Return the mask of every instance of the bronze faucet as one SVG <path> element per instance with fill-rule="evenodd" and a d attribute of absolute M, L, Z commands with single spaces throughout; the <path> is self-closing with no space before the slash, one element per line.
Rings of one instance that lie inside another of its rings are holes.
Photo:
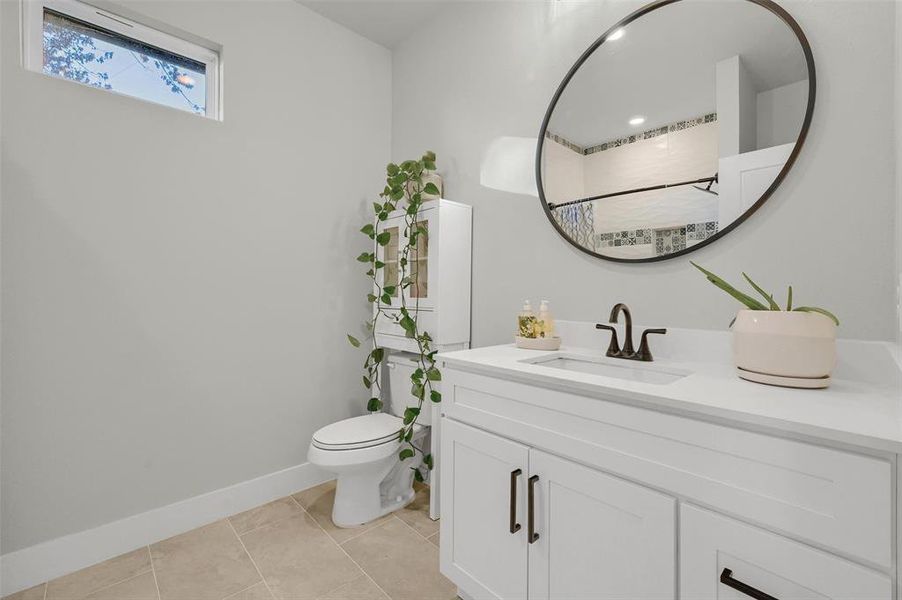
<path fill-rule="evenodd" d="M 639 351 L 634 351 L 632 340 L 632 321 L 630 309 L 624 303 L 618 303 L 613 307 L 609 317 L 609 323 L 618 323 L 619 312 L 623 312 L 625 319 L 625 339 L 623 347 L 619 346 L 616 329 L 610 325 L 596 324 L 596 329 L 603 329 L 611 332 L 611 340 L 605 356 L 610 357 L 650 362 L 653 360 L 647 339 L 648 334 L 666 334 L 667 330 L 663 328 L 654 328 L 644 330 L 641 336 Z"/>

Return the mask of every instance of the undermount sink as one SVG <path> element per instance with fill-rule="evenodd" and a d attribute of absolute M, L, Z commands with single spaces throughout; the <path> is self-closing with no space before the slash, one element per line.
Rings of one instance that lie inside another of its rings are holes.
<path fill-rule="evenodd" d="M 612 362 L 623 359 L 605 359 L 563 354 L 554 355 L 520 361 L 524 363 L 581 373 L 615 378 L 644 383 L 662 385 L 674 382 L 690 374 L 689 372 L 672 369 L 641 365 L 624 361 L 625 365 Z"/>

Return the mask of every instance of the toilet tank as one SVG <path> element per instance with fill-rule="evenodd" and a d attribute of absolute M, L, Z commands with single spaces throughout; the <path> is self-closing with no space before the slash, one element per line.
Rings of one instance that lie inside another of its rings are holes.
<path fill-rule="evenodd" d="M 386 385 L 384 397 L 387 401 L 389 411 L 396 416 L 403 417 L 405 408 L 418 406 L 418 400 L 411 392 L 412 383 L 411 376 L 418 366 L 415 360 L 416 355 L 409 353 L 392 353 L 387 357 L 386 366 L 386 375 L 382 382 Z M 423 403 L 418 423 L 427 426 L 431 423 L 432 402 L 428 399 L 428 394 Z M 440 382 L 432 382 L 436 385 Z"/>

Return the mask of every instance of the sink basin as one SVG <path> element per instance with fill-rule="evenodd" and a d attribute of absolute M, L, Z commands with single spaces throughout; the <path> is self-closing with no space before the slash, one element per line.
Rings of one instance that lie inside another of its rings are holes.
<path fill-rule="evenodd" d="M 520 362 L 569 371 L 615 378 L 644 383 L 663 385 L 677 381 L 691 373 L 674 369 L 649 366 L 620 359 L 604 359 L 562 354 L 557 354 L 533 359 L 524 360 Z"/>

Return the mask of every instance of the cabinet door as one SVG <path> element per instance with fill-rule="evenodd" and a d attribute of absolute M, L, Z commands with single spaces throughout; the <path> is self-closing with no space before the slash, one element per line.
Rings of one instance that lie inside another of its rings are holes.
<path fill-rule="evenodd" d="M 488 433 L 442 418 L 442 464 L 441 475 L 442 512 L 440 541 L 441 547 L 441 571 L 457 585 L 466 596 L 477 600 L 488 599 L 525 600 L 527 596 L 527 561 L 525 492 L 529 453 L 527 447 Z"/>
<path fill-rule="evenodd" d="M 539 537 L 529 547 L 529 600 L 670 599 L 676 596 L 675 529 L 676 511 L 675 500 L 671 497 L 536 450 L 530 450 L 530 476 L 539 476 L 534 488 L 535 530 Z"/>
<path fill-rule="evenodd" d="M 405 290 L 409 307 L 430 308 L 434 306 L 434 283 L 437 283 L 435 268 L 436 245 L 432 239 L 438 232 L 436 224 L 437 210 L 433 208 L 422 211 L 418 215 L 418 226 L 421 230 L 421 234 L 417 236 L 415 246 L 411 248 L 409 259 L 408 274 L 413 284 Z"/>
<path fill-rule="evenodd" d="M 892 582 L 887 576 L 780 536 L 711 512 L 684 504 L 680 511 L 680 597 L 695 600 L 715 599 L 724 600 L 766 600 L 776 598 L 781 600 L 866 599 L 891 600 Z"/>
<path fill-rule="evenodd" d="M 402 213 L 395 214 L 377 226 L 377 233 L 389 233 L 388 243 L 384 246 L 377 245 L 376 258 L 385 265 L 379 270 L 381 287 L 390 286 L 396 288 L 389 296 L 388 306 L 398 308 L 401 304 L 398 294 L 404 293 L 408 309 L 430 309 L 434 307 L 435 268 L 437 251 L 435 243 L 430 238 L 437 233 L 437 220 L 438 210 L 432 207 L 419 212 L 417 224 L 423 231 L 417 237 L 415 246 L 410 249 L 407 265 L 402 265 L 401 249 L 408 244 L 409 234 L 406 218 Z M 402 284 L 402 274 L 410 279 L 411 285 L 404 290 Z M 380 290 L 376 288 L 373 293 L 377 294 Z"/>
<path fill-rule="evenodd" d="M 401 246 L 405 243 L 403 235 L 405 228 L 404 218 L 400 216 L 395 216 L 377 225 L 377 234 L 388 233 L 390 237 L 386 246 L 376 245 L 376 259 L 385 264 L 378 272 L 378 278 L 379 286 L 374 287 L 373 294 L 378 294 L 387 286 L 395 289 L 389 296 L 387 305 L 396 308 L 400 306 L 400 267 L 399 263 Z"/>

